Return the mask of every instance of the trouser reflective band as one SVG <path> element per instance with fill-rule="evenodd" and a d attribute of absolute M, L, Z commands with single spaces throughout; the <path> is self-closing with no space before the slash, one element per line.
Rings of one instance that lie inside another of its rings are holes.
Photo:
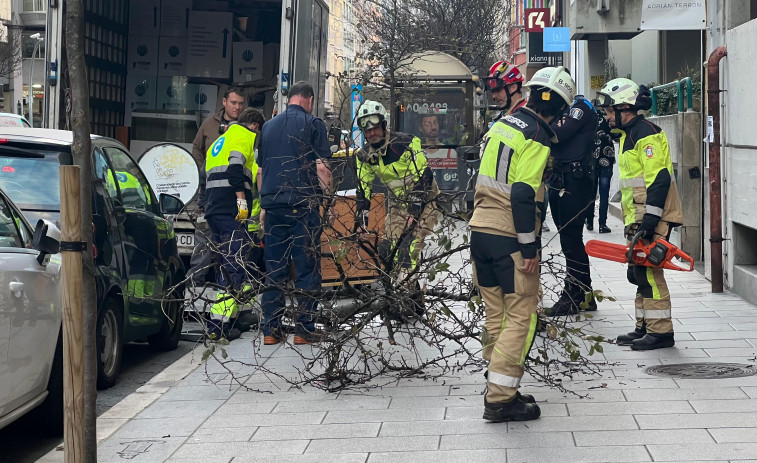
<path fill-rule="evenodd" d="M 673 332 L 673 326 L 671 318 L 671 308 L 670 297 L 662 299 L 644 299 L 644 312 L 645 320 L 648 332 L 656 334 L 664 334 Z"/>
<path fill-rule="evenodd" d="M 519 386 L 521 379 L 520 377 L 514 377 L 490 371 L 488 373 L 488 382 L 499 385 L 504 387 L 515 388 Z"/>
<path fill-rule="evenodd" d="M 211 318 L 214 320 L 220 320 L 225 321 L 231 318 L 236 318 L 238 314 L 239 310 L 237 302 L 226 293 L 220 291 L 217 295 L 216 301 L 211 308 Z"/>

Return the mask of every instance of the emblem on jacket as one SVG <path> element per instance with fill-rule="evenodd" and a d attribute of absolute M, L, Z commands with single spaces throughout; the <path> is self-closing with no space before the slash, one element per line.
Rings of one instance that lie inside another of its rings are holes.
<path fill-rule="evenodd" d="M 654 156 L 654 149 L 652 145 L 647 145 L 644 150 L 645 150 L 646 157 L 650 159 Z"/>

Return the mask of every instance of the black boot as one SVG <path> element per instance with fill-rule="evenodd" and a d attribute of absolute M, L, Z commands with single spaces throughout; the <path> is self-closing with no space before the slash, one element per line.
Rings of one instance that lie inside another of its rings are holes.
<path fill-rule="evenodd" d="M 236 321 L 233 325 L 234 327 L 239 329 L 242 332 L 248 332 L 252 327 L 258 325 L 259 317 L 251 311 L 244 311 L 239 313 L 239 315 L 236 319 Z"/>
<path fill-rule="evenodd" d="M 569 296 L 567 291 L 563 291 L 560 297 L 556 303 L 552 307 L 544 309 L 544 314 L 549 317 L 564 316 L 568 315 L 577 314 L 579 310 L 577 305 L 574 304 L 572 298 Z"/>
<path fill-rule="evenodd" d="M 642 338 L 646 334 L 646 330 L 643 326 L 642 328 L 637 328 L 632 332 L 628 333 L 624 335 L 619 335 L 616 340 L 617 345 L 631 346 L 634 340 Z"/>
<path fill-rule="evenodd" d="M 493 422 L 524 421 L 536 420 L 540 415 L 540 409 L 537 404 L 523 402 L 516 397 L 509 402 L 499 403 L 489 403 L 484 397 L 485 406 L 485 410 L 483 415 L 483 419 Z"/>
<path fill-rule="evenodd" d="M 609 233 L 611 233 L 611 229 L 605 224 L 600 224 L 599 229 L 600 230 L 598 230 L 600 234 Z"/>
<path fill-rule="evenodd" d="M 593 231 L 594 229 L 593 224 L 593 220 L 586 219 L 586 229 L 589 231 Z"/>
<path fill-rule="evenodd" d="M 535 399 L 532 395 L 528 394 L 521 394 L 518 390 L 516 393 L 516 398 L 526 403 L 535 403 Z M 484 374 L 485 380 L 486 378 L 488 382 L 488 370 L 485 370 Z"/>
<path fill-rule="evenodd" d="M 641 338 L 634 340 L 631 345 L 631 350 L 650 350 L 673 347 L 675 343 L 674 338 L 674 332 L 662 334 L 648 333 Z"/>

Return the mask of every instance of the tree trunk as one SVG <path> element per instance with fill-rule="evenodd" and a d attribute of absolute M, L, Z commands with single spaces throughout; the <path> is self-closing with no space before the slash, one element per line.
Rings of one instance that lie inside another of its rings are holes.
<path fill-rule="evenodd" d="M 95 330 L 98 312 L 94 278 L 92 247 L 93 241 L 92 218 L 92 180 L 89 96 L 87 72 L 84 51 L 84 8 L 82 0 L 65 0 L 65 38 L 71 98 L 71 115 L 73 138 L 72 152 L 74 164 L 80 167 L 81 208 L 82 224 L 82 240 L 87 242 L 87 250 L 82 253 L 83 265 L 83 286 L 82 290 L 84 322 L 83 344 L 84 348 L 84 404 L 85 408 L 84 425 L 84 436 L 85 462 L 97 462 L 96 419 L 96 379 L 97 375 L 96 342 Z"/>

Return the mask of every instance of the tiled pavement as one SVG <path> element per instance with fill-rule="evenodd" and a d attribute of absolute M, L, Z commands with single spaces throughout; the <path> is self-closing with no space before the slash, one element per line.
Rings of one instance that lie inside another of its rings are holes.
<path fill-rule="evenodd" d="M 565 383 L 568 389 L 589 395 L 589 399 L 566 395 L 525 378 L 523 391 L 536 395 L 543 417 L 528 423 L 490 424 L 481 420 L 483 379 L 480 373 L 451 377 L 443 381 L 404 380 L 379 389 L 332 394 L 312 389 L 296 390 L 256 373 L 246 383 L 273 393 L 248 392 L 237 386 L 210 385 L 204 369 L 197 368 L 200 349 L 176 364 L 98 419 L 100 437 L 99 461 L 246 462 L 454 462 L 465 461 L 532 462 L 757 461 L 757 375 L 730 379 L 675 379 L 646 375 L 645 366 L 694 362 L 731 362 L 754 365 L 757 354 L 757 309 L 731 293 L 711 294 L 709 282 L 697 273 L 666 272 L 673 300 L 676 348 L 637 353 L 626 347 L 607 345 L 602 354 L 609 364 L 598 379 L 579 378 Z M 592 266 L 595 288 L 617 297 L 617 302 L 602 302 L 592 327 L 599 333 L 611 338 L 632 328 L 634 288 L 626 282 L 624 265 L 593 259 Z M 271 368 L 291 373 L 294 359 L 292 351 L 279 346 L 260 350 Z M 243 339 L 229 345 L 231 357 L 250 356 L 251 344 Z M 620 222 L 611 216 L 612 235 L 587 234 L 587 238 L 622 240 Z M 223 372 L 211 363 L 207 366 L 214 379 L 224 378 Z M 54 452 L 40 461 L 62 461 L 62 452 Z"/>

